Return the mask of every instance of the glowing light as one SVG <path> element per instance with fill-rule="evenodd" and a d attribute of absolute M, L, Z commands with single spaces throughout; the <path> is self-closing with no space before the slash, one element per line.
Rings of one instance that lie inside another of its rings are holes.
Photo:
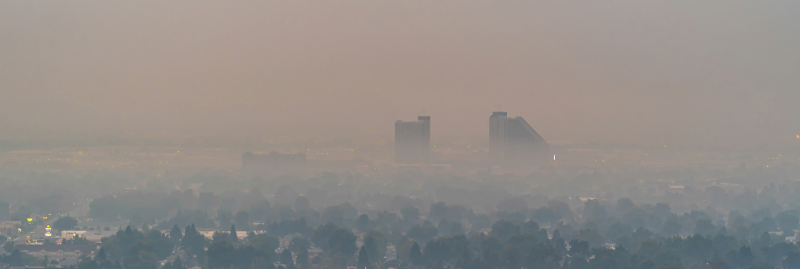
<path fill-rule="evenodd" d="M 556 155 L 554 155 L 554 162 L 556 159 Z"/>

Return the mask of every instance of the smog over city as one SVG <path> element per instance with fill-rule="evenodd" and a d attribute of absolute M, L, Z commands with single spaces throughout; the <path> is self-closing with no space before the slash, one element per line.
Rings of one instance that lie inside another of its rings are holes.
<path fill-rule="evenodd" d="M 0 9 L 0 268 L 157 269 L 309 269 L 313 268 L 370 269 L 800 269 L 800 65 L 800 1 L 420 1 L 294 1 L 2 1 Z"/>

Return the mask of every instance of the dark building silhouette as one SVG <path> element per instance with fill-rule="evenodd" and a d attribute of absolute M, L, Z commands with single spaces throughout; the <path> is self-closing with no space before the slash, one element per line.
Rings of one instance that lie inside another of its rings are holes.
<path fill-rule="evenodd" d="M 508 118 L 507 112 L 494 112 L 490 118 L 490 154 L 494 162 L 521 162 L 544 161 L 549 159 L 549 147 L 546 141 L 521 117 Z"/>
<path fill-rule="evenodd" d="M 427 163 L 430 158 L 430 116 L 419 116 L 417 121 L 403 121 L 399 120 L 395 122 L 395 162 L 403 164 L 416 164 Z"/>

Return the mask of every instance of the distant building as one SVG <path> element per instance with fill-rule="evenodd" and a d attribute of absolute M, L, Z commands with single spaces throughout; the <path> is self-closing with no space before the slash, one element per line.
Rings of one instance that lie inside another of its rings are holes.
<path fill-rule="evenodd" d="M 197 229 L 197 231 L 208 239 L 212 239 L 214 234 L 220 232 L 227 233 L 230 231 L 226 231 L 214 229 Z M 245 239 L 248 235 L 248 231 L 236 231 L 237 238 L 241 239 Z M 259 234 L 264 233 L 264 231 L 254 231 L 254 233 Z"/>
<path fill-rule="evenodd" d="M 546 160 L 549 155 L 549 149 L 547 142 L 521 117 L 508 118 L 507 112 L 494 112 L 490 118 L 490 156 L 494 162 L 525 162 Z"/>
<path fill-rule="evenodd" d="M 4 221 L 0 222 L 0 229 L 11 229 L 15 230 L 19 227 L 21 226 L 21 221 Z"/>
<path fill-rule="evenodd" d="M 25 254 L 39 258 L 46 256 L 50 259 L 56 259 L 74 257 L 79 257 L 85 255 L 92 258 L 99 250 L 100 246 L 96 245 L 28 245 L 24 244 L 22 245 L 15 245 L 15 248 L 19 250 L 21 254 Z"/>
<path fill-rule="evenodd" d="M 88 241 L 95 242 L 100 242 L 102 238 L 111 236 L 116 234 L 116 231 L 112 230 L 108 231 L 100 230 L 94 230 L 90 231 L 82 230 L 64 230 L 66 231 L 61 231 L 60 236 L 62 238 L 72 239 L 75 236 L 84 238 Z"/>
<path fill-rule="evenodd" d="M 405 164 L 415 164 L 428 162 L 430 158 L 430 116 L 419 116 L 417 121 L 403 121 L 399 120 L 395 122 L 395 162 Z"/>
<path fill-rule="evenodd" d="M 306 170 L 306 153 L 288 154 L 283 154 L 273 151 L 268 154 L 254 154 L 250 152 L 244 153 L 242 157 L 242 174 L 249 176 L 267 176 L 271 177 L 280 176 L 305 176 Z"/>

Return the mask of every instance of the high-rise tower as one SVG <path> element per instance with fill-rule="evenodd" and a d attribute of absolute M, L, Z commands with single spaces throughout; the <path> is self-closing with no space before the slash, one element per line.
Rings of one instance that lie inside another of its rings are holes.
<path fill-rule="evenodd" d="M 521 117 L 508 118 L 507 112 L 494 112 L 490 118 L 490 154 L 493 162 L 525 162 L 541 160 L 546 160 L 548 153 L 548 143 Z"/>
<path fill-rule="evenodd" d="M 395 162 L 405 164 L 418 164 L 428 162 L 430 154 L 430 116 L 419 116 L 417 121 L 403 121 L 399 120 L 395 122 Z"/>
<path fill-rule="evenodd" d="M 507 112 L 494 112 L 490 118 L 490 155 L 493 161 L 501 161 L 505 159 L 506 138 L 506 134 Z"/>

